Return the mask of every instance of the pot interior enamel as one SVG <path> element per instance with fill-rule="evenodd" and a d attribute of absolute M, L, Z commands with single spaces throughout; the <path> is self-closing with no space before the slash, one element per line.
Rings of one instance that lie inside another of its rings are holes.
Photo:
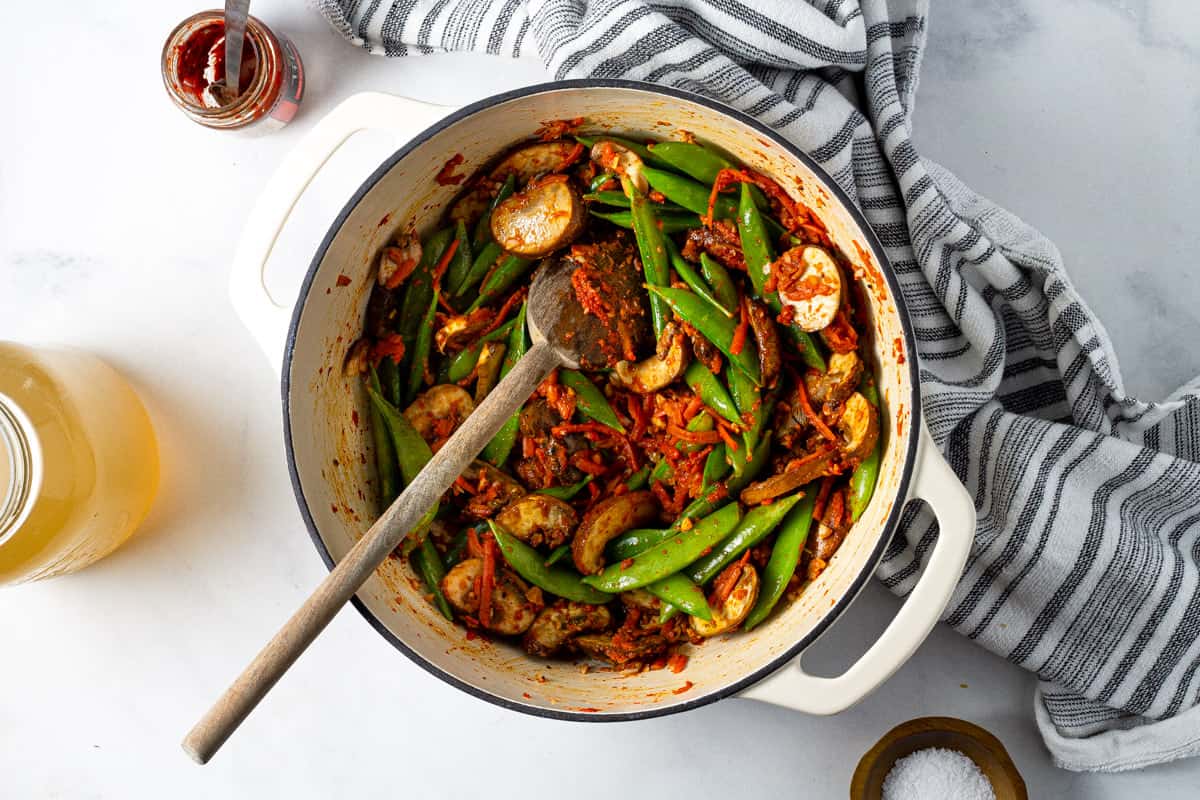
<path fill-rule="evenodd" d="M 428 235 L 459 188 L 433 179 L 452 157 L 463 157 L 455 172 L 466 176 L 514 144 L 531 137 L 543 121 L 584 117 L 581 132 L 609 130 L 637 137 L 677 138 L 685 130 L 775 179 L 795 197 L 816 210 L 868 289 L 875 368 L 884 401 L 882 469 L 872 503 L 819 579 L 756 631 L 717 638 L 685 650 L 691 661 L 680 675 L 664 669 L 634 675 L 598 669 L 584 675 L 577 664 L 532 658 L 508 644 L 467 637 L 464 629 L 445 621 L 423 596 L 420 580 L 399 560 L 391 559 L 358 594 L 357 605 L 377 629 L 422 666 L 457 686 L 494 702 L 538 714 L 586 719 L 626 719 L 675 711 L 726 696 L 767 675 L 803 650 L 849 603 L 880 559 L 903 502 L 916 435 L 914 364 L 905 318 L 875 240 L 841 193 L 803 157 L 749 119 L 695 96 L 632 85 L 594 82 L 587 84 L 553 84 L 491 99 L 457 112 L 407 145 L 371 176 L 334 224 L 310 270 L 293 320 L 284 367 L 285 427 L 296 492 L 314 540 L 328 564 L 342 557 L 377 515 L 367 405 L 359 381 L 343 378 L 341 367 L 347 348 L 359 337 L 379 251 L 391 238 L 415 225 L 419 234 Z"/>

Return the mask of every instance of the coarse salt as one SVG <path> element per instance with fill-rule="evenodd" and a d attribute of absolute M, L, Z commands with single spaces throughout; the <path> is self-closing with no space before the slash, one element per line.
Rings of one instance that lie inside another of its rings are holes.
<path fill-rule="evenodd" d="M 995 800 L 995 793 L 991 784 L 972 759 L 957 751 L 944 748 L 925 748 L 897 760 L 884 779 L 882 790 L 883 800 L 974 800 Z"/>

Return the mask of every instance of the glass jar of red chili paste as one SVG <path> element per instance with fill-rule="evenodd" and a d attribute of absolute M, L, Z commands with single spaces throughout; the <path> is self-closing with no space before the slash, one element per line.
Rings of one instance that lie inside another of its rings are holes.
<path fill-rule="evenodd" d="M 169 35 L 163 49 L 161 66 L 164 83 L 170 98 L 190 119 L 205 126 L 221 129 L 247 129 L 259 132 L 282 127 L 294 117 L 302 98 L 304 87 L 303 65 L 294 44 L 284 35 L 274 33 L 255 17 L 248 17 L 238 91 L 233 98 L 224 88 L 225 58 L 224 16 L 222 10 L 200 12 L 183 21 Z"/>

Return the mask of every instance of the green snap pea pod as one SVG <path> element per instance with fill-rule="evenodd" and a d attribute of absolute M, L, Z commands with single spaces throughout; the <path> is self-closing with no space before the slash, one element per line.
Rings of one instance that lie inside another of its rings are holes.
<path fill-rule="evenodd" d="M 550 567 L 556 563 L 571 552 L 571 544 L 563 544 L 554 549 L 546 559 L 544 563 L 545 566 Z"/>
<path fill-rule="evenodd" d="M 707 283 L 711 288 L 714 296 L 722 307 L 731 311 L 738 308 L 740 301 L 739 293 L 730 275 L 724 266 L 706 253 L 701 253 L 700 260 L 701 273 Z"/>
<path fill-rule="evenodd" d="M 700 362 L 693 360 L 684 373 L 684 381 L 701 399 L 704 404 L 721 415 L 724 419 L 739 425 L 744 424 L 734 401 L 721 381 Z"/>
<path fill-rule="evenodd" d="M 613 190 L 604 190 L 589 193 L 582 196 L 584 200 L 620 208 L 630 208 L 629 198 L 622 192 Z M 675 203 L 667 202 L 660 203 L 651 201 L 656 212 L 678 213 L 687 211 Z"/>
<path fill-rule="evenodd" d="M 458 241 L 458 245 L 445 276 L 445 284 L 448 294 L 452 296 L 457 293 L 459 287 L 469 272 L 473 262 L 471 239 L 468 235 L 465 221 L 459 220 L 455 230 L 455 237 Z"/>
<path fill-rule="evenodd" d="M 592 180 L 589 185 L 589 192 L 595 192 L 600 191 L 600 187 L 611 181 L 617 181 L 617 176 L 610 172 L 599 172 Z"/>
<path fill-rule="evenodd" d="M 760 389 L 739 370 L 726 367 L 725 376 L 734 403 L 739 413 L 740 421 L 745 427 L 743 438 L 747 453 L 753 452 L 761 432 L 761 424 L 764 405 Z M 740 460 L 735 458 L 734 471 L 740 472 L 745 463 L 745 452 Z"/>
<path fill-rule="evenodd" d="M 538 551 L 515 538 L 492 520 L 487 521 L 502 555 L 510 566 L 523 578 L 532 584 L 559 597 L 584 603 L 601 604 L 609 602 L 612 598 L 609 594 L 583 583 L 577 573 L 562 567 L 546 566 L 545 559 Z"/>
<path fill-rule="evenodd" d="M 550 487 L 539 489 L 537 493 L 542 494 L 566 501 L 573 499 L 576 495 L 592 481 L 593 475 L 588 475 L 579 481 L 568 486 Z"/>
<path fill-rule="evenodd" d="M 519 426 L 519 411 L 511 416 L 484 448 L 481 454 L 484 460 L 498 467 L 507 460 L 515 444 Z M 508 374 L 517 361 L 526 351 L 526 340 L 525 321 L 527 304 L 523 302 L 514 326 L 511 331 L 507 348 L 500 372 L 501 379 Z"/>
<path fill-rule="evenodd" d="M 776 528 L 784 517 L 801 498 L 801 493 L 776 500 L 768 505 L 754 507 L 744 515 L 736 528 L 707 555 L 702 557 L 684 570 L 683 574 L 696 584 L 702 586 L 712 579 L 746 550 L 760 542 Z M 660 613 L 660 620 L 665 621 L 674 616 L 677 610 L 668 610 L 665 606 Z"/>
<path fill-rule="evenodd" d="M 489 333 L 481 337 L 476 344 L 457 353 L 446 362 L 445 380 L 441 381 L 455 383 L 468 377 L 477 364 L 484 343 L 507 338 L 515 325 L 517 320 L 515 318 L 504 323 Z"/>
<path fill-rule="evenodd" d="M 725 482 L 725 492 L 717 494 L 714 490 L 718 487 L 705 487 L 706 493 L 694 500 L 683 510 L 673 525 L 673 528 L 679 527 L 685 519 L 695 518 L 709 514 L 712 510 L 733 499 L 757 476 L 768 462 L 771 438 L 769 433 L 764 433 L 749 462 L 740 474 L 735 474 Z"/>
<path fill-rule="evenodd" d="M 707 457 L 704 467 L 702 480 L 704 487 L 710 487 L 723 478 L 730 471 L 731 465 L 727 455 L 725 443 L 718 443 Z"/>
<path fill-rule="evenodd" d="M 432 457 L 432 451 L 409 421 L 374 388 L 368 384 L 367 390 L 373 404 L 378 410 L 390 435 L 402 478 L 405 484 L 410 484 Z M 403 555 L 409 555 L 415 547 L 419 546 L 425 532 L 438 513 L 440 506 L 440 501 L 429 509 L 403 542 L 400 549 Z"/>
<path fill-rule="evenodd" d="M 660 580 L 680 570 L 697 559 L 708 549 L 725 537 L 737 524 L 741 515 L 740 507 L 734 502 L 697 521 L 688 531 L 677 530 L 671 538 L 631 559 L 607 566 L 600 574 L 587 576 L 583 580 L 586 584 L 603 591 L 614 593 L 642 587 Z"/>
<path fill-rule="evenodd" d="M 711 192 L 711 188 L 689 178 L 644 166 L 642 171 L 651 188 L 659 192 L 667 199 L 690 211 L 700 215 L 707 214 Z M 737 204 L 732 198 L 718 194 L 714 207 L 714 214 L 719 219 L 736 217 L 738 208 Z"/>
<path fill-rule="evenodd" d="M 445 567 L 431 539 L 427 536 L 414 551 L 412 557 L 426 585 L 427 590 L 433 595 L 435 605 L 447 620 L 453 621 L 454 617 L 452 610 L 441 588 L 440 583 L 446 572 Z"/>
<path fill-rule="evenodd" d="M 763 572 L 758 599 L 743 623 L 743 630 L 748 631 L 760 624 L 769 614 L 784 592 L 799 562 L 801 551 L 807 538 L 811 525 L 816 492 L 807 491 L 801 501 L 795 505 L 780 524 L 779 531 L 768 562 Z"/>
<path fill-rule="evenodd" d="M 502 202 L 514 193 L 516 182 L 516 173 L 510 173 L 505 180 L 489 207 L 481 216 L 474 227 L 472 243 L 475 249 L 482 247 L 492 240 L 490 221 L 495 208 Z"/>
<path fill-rule="evenodd" d="M 827 370 L 827 365 L 819 347 L 809 334 L 793 324 L 786 327 L 788 334 L 792 339 L 800 353 L 803 361 L 808 366 L 823 372 Z M 775 307 L 780 305 L 777 295 L 773 295 L 774 303 L 770 305 L 777 311 L 781 309 Z"/>
<path fill-rule="evenodd" d="M 642 489 L 648 484 L 648 479 L 652 469 L 648 466 L 644 466 L 631 475 L 625 484 L 630 491 L 636 491 Z"/>
<path fill-rule="evenodd" d="M 753 201 L 749 184 L 742 183 L 737 216 L 737 226 L 746 267 L 756 295 L 766 297 L 764 288 L 768 276 L 767 267 L 774 259 L 770 236 L 759 210 Z"/>
<path fill-rule="evenodd" d="M 663 612 L 668 608 L 681 608 L 690 614 L 705 620 L 711 620 L 711 610 L 701 587 L 688 578 L 685 574 L 677 572 L 646 586 L 646 590 L 663 601 Z"/>
<path fill-rule="evenodd" d="M 672 528 L 653 529 L 649 528 L 640 528 L 627 531 L 610 542 L 606 548 L 605 553 L 608 561 L 620 561 L 634 556 L 661 542 L 672 534 Z"/>
<path fill-rule="evenodd" d="M 657 216 L 658 228 L 667 235 L 686 231 L 692 229 L 701 227 L 699 216 L 695 214 L 664 213 Z M 605 212 L 590 210 L 589 214 L 595 217 L 606 220 L 620 227 L 627 229 L 633 229 L 633 223 L 632 214 L 628 211 L 619 211 Z"/>
<path fill-rule="evenodd" d="M 686 142 L 666 141 L 651 144 L 647 147 L 653 155 L 667 162 L 678 171 L 710 186 L 715 182 L 718 172 L 722 169 L 733 168 L 733 163 L 716 153 L 698 144 Z"/>
<path fill-rule="evenodd" d="M 402 385 L 399 368 L 395 361 L 390 358 L 383 358 L 380 363 L 378 369 L 378 378 L 380 386 L 376 387 L 387 400 L 395 405 L 399 405 L 403 402 L 402 391 Z"/>
<path fill-rule="evenodd" d="M 655 214 L 650 207 L 650 202 L 632 183 L 628 178 L 622 178 L 622 186 L 631 203 L 631 217 L 646 280 L 651 286 L 664 287 L 669 285 L 669 258 L 666 248 L 666 238 L 656 224 Z M 657 339 L 662 334 L 670 315 L 663 299 L 651 296 L 650 300 L 652 325 Z"/>
<path fill-rule="evenodd" d="M 412 352 L 412 356 L 409 366 L 409 374 L 406 387 L 405 400 L 406 404 L 411 403 L 419 391 L 424 379 L 424 375 L 428 365 L 432 345 L 434 321 L 440 290 L 436 290 L 431 294 L 428 307 L 424 311 L 421 320 L 421 324 L 416 333 L 416 339 Z"/>
<path fill-rule="evenodd" d="M 469 311 L 475 310 L 486 303 L 496 298 L 526 274 L 533 265 L 534 261 L 510 254 L 497 263 L 484 279 L 480 287 L 480 294 L 470 307 Z"/>
<path fill-rule="evenodd" d="M 721 304 L 710 287 L 683 258 L 675 244 L 670 239 L 666 239 L 667 247 L 670 258 L 671 264 L 684 282 L 695 294 L 703 299 L 721 314 L 729 318 L 733 318 L 733 311 Z"/>
<path fill-rule="evenodd" d="M 489 241 L 476 253 L 470 269 L 455 293 L 455 298 L 462 298 L 470 288 L 482 281 L 492 267 L 502 256 L 504 251 L 497 242 Z"/>
<path fill-rule="evenodd" d="M 647 481 L 648 485 L 652 485 L 657 482 L 668 482 L 672 480 L 674 475 L 673 468 L 667 460 L 664 458 L 658 461 L 649 475 Z"/>
<path fill-rule="evenodd" d="M 398 464 L 391 439 L 379 409 L 372 403 L 370 407 L 370 417 L 371 433 L 375 456 L 377 473 L 379 477 L 379 494 L 382 508 L 386 509 L 399 494 L 401 477 L 398 470 Z M 377 392 L 381 392 L 379 376 L 372 367 L 369 374 L 370 385 Z"/>
<path fill-rule="evenodd" d="M 598 135 L 593 137 L 575 136 L 574 138 L 590 150 L 596 142 L 606 140 L 622 146 L 636 153 L 645 163 L 658 165 L 664 167 L 671 167 L 668 163 L 654 154 L 644 145 L 623 137 L 607 135 Z"/>
<path fill-rule="evenodd" d="M 464 528 L 457 533 L 448 551 L 447 551 L 444 562 L 447 569 L 451 568 L 461 561 L 466 550 L 468 539 L 468 528 Z"/>
<path fill-rule="evenodd" d="M 872 496 L 878 477 L 881 454 L 881 445 L 878 438 L 872 451 L 854 470 L 849 481 L 849 503 L 852 521 L 857 521 L 865 510 Z M 879 396 L 873 380 L 868 377 L 861 382 L 860 391 L 867 400 L 878 409 L 879 406 Z"/>
<path fill-rule="evenodd" d="M 563 369 L 559 372 L 559 381 L 572 390 L 576 396 L 576 408 L 582 415 L 599 423 L 624 433 L 625 429 L 617 417 L 615 412 L 603 394 L 587 376 L 577 370 Z"/>
<path fill-rule="evenodd" d="M 731 352 L 736 323 L 722 316 L 696 295 L 688 290 L 649 286 L 651 294 L 664 298 L 676 314 L 685 321 L 691 324 L 757 385 L 762 384 L 756 346 L 751 337 L 747 337 L 740 352 L 736 354 Z"/>
<path fill-rule="evenodd" d="M 398 317 L 400 333 L 407 346 L 412 343 L 433 295 L 433 279 L 432 272 L 449 243 L 454 238 L 454 229 L 449 227 L 438 231 L 429 237 L 423 245 L 421 260 L 408 280 Z"/>

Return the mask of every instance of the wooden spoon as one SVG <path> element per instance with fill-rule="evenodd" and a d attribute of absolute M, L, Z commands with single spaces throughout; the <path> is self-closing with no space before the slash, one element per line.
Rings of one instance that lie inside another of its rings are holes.
<path fill-rule="evenodd" d="M 206 763 L 292 664 L 419 521 L 553 369 L 561 366 L 575 368 L 579 365 L 576 322 L 586 315 L 579 305 L 571 280 L 576 265 L 566 258 L 544 262 L 533 279 L 526 318 L 533 345 L 432 458 L 413 481 L 332 570 L 303 605 L 290 618 L 183 740 L 183 748 L 198 764 Z"/>

